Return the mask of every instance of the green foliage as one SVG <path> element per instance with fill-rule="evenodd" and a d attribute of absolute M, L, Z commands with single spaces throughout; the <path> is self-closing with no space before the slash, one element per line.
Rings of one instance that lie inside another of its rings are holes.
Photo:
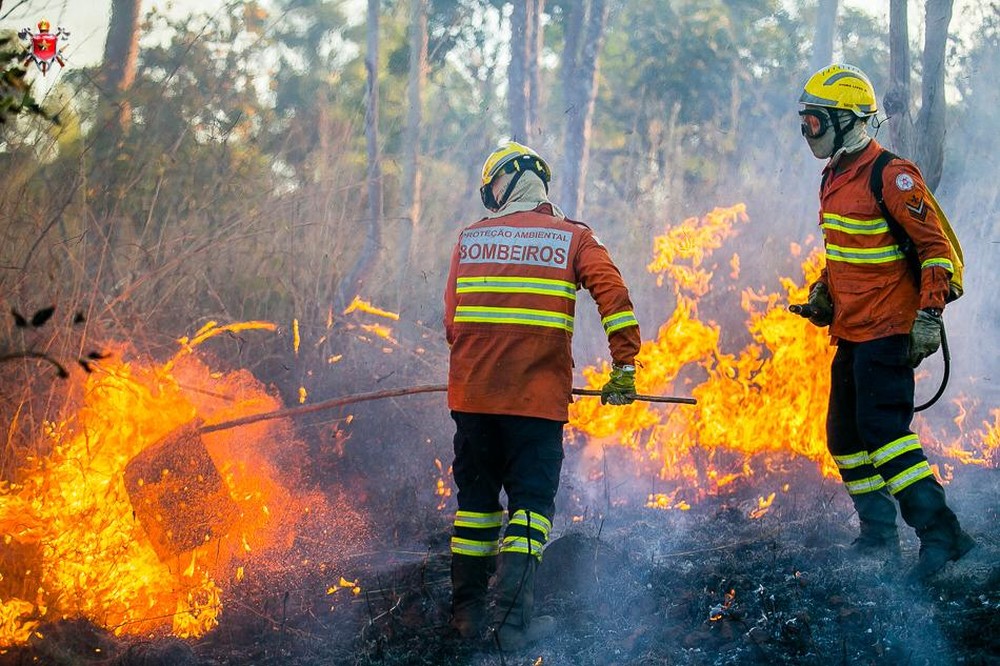
<path fill-rule="evenodd" d="M 325 301 L 357 251 L 367 203 L 364 124 L 367 81 L 365 65 L 366 29 L 359 3 L 317 0 L 280 0 L 275 3 L 229 3 L 212 14 L 173 19 L 153 11 L 145 20 L 136 81 L 127 95 L 133 122 L 121 135 L 111 131 L 101 107 L 98 68 L 65 70 L 60 117 L 66 121 L 63 134 L 34 133 L 18 156 L 3 155 L 10 176 L 0 189 L 0 207 L 22 223 L 4 236 L 3 258 L 13 265 L 44 231 L 68 256 L 66 272 L 87 277 L 110 305 L 144 300 L 156 309 L 196 302 L 238 316 L 289 318 L 312 306 L 316 318 L 325 317 Z M 646 2 L 611 2 L 592 137 L 588 203 L 595 216 L 611 217 L 623 206 L 638 210 L 630 229 L 637 251 L 648 246 L 650 217 L 675 218 L 681 213 L 660 207 L 664 199 L 684 200 L 685 214 L 698 214 L 736 179 L 764 191 L 752 159 L 781 153 L 798 138 L 793 122 L 798 89 L 806 74 L 812 21 L 790 14 L 781 0 L 661 0 Z M 431 0 L 429 4 L 429 67 L 421 142 L 424 212 L 416 255 L 426 291 L 436 293 L 441 261 L 459 221 L 479 215 L 476 173 L 487 150 L 506 133 L 507 2 L 500 0 Z M 386 204 L 395 202 L 407 107 L 409 1 L 383 2 L 380 18 L 380 133 Z M 542 75 L 542 134 L 535 142 L 557 162 L 567 110 L 561 98 L 562 15 L 569 0 L 548 1 Z M 836 50 L 871 74 L 880 89 L 888 67 L 884 30 L 869 14 L 842 7 Z M 14 57 L 5 55 L 0 114 L 38 113 Z M 400 285 L 372 282 L 368 297 L 404 300 Z"/>
<path fill-rule="evenodd" d="M 887 27 L 880 25 L 865 12 L 854 8 L 844 7 L 838 15 L 838 31 L 839 46 L 843 56 L 843 60 L 859 67 L 870 77 L 877 92 L 886 90 L 888 86 L 889 68 L 889 53 L 887 39 Z M 916 64 L 920 59 L 913 54 L 920 54 L 918 47 L 911 47 L 911 60 Z"/>
<path fill-rule="evenodd" d="M 23 49 L 19 48 L 17 35 L 12 31 L 1 31 L 0 36 L 0 126 L 5 125 L 19 115 L 33 115 L 45 118 L 47 114 L 30 94 L 31 83 L 26 79 L 27 71 L 21 63 Z"/>

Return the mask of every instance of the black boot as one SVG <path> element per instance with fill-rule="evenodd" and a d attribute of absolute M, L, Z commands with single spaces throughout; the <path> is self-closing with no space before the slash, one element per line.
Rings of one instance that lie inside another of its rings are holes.
<path fill-rule="evenodd" d="M 554 620 L 551 616 L 532 617 L 534 586 L 534 579 L 539 560 L 531 554 L 505 552 L 500 554 L 495 594 L 495 605 L 491 624 L 494 638 L 502 652 L 516 652 L 537 641 L 550 635 L 555 629 Z"/>
<path fill-rule="evenodd" d="M 900 559 L 899 537 L 896 522 L 896 504 L 891 495 L 884 488 L 877 491 L 853 495 L 851 497 L 859 517 L 860 525 L 860 534 L 849 547 L 851 553 L 861 556 L 874 558 L 894 563 Z"/>
<path fill-rule="evenodd" d="M 489 578 L 495 570 L 497 557 L 493 556 L 485 557 L 453 554 L 451 565 L 452 597 L 452 616 L 450 624 L 464 640 L 480 638 L 485 634 L 487 615 L 487 594 Z"/>
<path fill-rule="evenodd" d="M 925 581 L 937 573 L 950 561 L 957 561 L 975 546 L 975 540 L 961 529 L 958 519 L 946 504 L 944 489 L 932 476 L 918 481 L 898 494 L 902 515 L 905 521 L 914 528 L 920 541 L 918 562 L 907 573 L 906 580 L 912 583 Z"/>

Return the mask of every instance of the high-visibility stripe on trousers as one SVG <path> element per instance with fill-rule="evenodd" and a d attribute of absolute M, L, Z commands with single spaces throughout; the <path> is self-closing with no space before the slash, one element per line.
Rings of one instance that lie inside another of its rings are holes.
<path fill-rule="evenodd" d="M 460 510 L 456 512 L 453 524 L 453 535 L 451 541 L 451 553 L 479 557 L 488 557 L 497 555 L 499 551 L 499 545 L 498 541 L 502 522 L 502 512 L 498 511 L 486 513 Z"/>
<path fill-rule="evenodd" d="M 523 510 L 518 510 L 512 515 L 500 547 L 500 552 L 512 552 L 530 554 L 540 559 L 551 528 L 551 523 L 544 515 Z"/>
<path fill-rule="evenodd" d="M 478 556 L 489 556 L 507 552 L 529 554 L 539 558 L 551 531 L 554 506 L 563 456 L 561 422 L 531 417 L 451 412 L 456 425 L 454 462 L 452 468 L 458 490 L 457 497 L 459 509 L 455 516 L 452 543 L 452 553 Z M 501 541 L 502 508 L 499 501 L 501 491 L 507 494 L 509 519 Z"/>
<path fill-rule="evenodd" d="M 933 474 L 916 434 L 908 430 L 913 414 L 914 380 L 908 358 L 909 336 L 898 335 L 860 343 L 840 341 L 831 369 L 831 388 L 827 424 L 828 446 L 849 494 L 857 495 L 878 491 L 886 487 L 894 496 L 916 482 Z"/>

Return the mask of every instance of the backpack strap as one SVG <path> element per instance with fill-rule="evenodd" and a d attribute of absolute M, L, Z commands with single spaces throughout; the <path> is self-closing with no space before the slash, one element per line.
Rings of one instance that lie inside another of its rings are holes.
<path fill-rule="evenodd" d="M 884 200 L 883 174 L 885 168 L 891 160 L 899 158 L 889 150 L 883 150 L 876 158 L 872 166 L 869 183 L 870 189 L 891 233 L 905 256 L 918 277 L 918 283 L 921 272 L 919 258 L 912 240 L 903 228 L 890 212 Z"/>

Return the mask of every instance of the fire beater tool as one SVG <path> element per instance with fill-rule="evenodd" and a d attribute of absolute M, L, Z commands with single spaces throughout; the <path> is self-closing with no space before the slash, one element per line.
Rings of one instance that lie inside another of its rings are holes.
<path fill-rule="evenodd" d="M 943 356 L 943 374 L 941 382 L 935 394 L 927 401 L 920 405 L 914 407 L 914 412 L 919 412 L 924 410 L 935 404 L 942 395 L 950 378 L 951 358 L 944 325 L 942 322 L 941 333 L 941 348 Z M 807 319 L 812 317 L 817 313 L 815 308 L 808 304 L 792 304 L 788 306 L 788 311 Z"/>
<path fill-rule="evenodd" d="M 140 522 L 159 558 L 165 561 L 189 551 L 211 540 L 223 537 L 239 519 L 239 510 L 201 437 L 205 434 L 268 420 L 297 416 L 361 402 L 425 393 L 448 391 L 446 385 L 423 385 L 355 394 L 315 403 L 256 414 L 208 425 L 198 418 L 172 431 L 140 452 L 125 465 L 124 480 L 135 518 Z M 694 398 L 637 394 L 634 400 L 658 403 L 697 404 Z M 601 396 L 600 390 L 573 388 L 572 394 L 582 396 Z"/>

